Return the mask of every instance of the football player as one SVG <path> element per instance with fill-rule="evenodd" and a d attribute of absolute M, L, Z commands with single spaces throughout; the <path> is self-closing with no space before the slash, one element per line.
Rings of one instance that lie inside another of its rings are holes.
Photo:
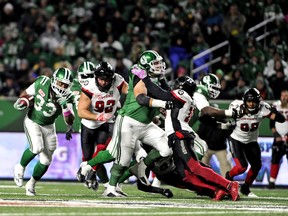
<path fill-rule="evenodd" d="M 277 110 L 285 116 L 286 120 L 285 122 L 281 123 L 274 120 L 270 120 L 270 127 L 272 132 L 274 136 L 274 139 L 272 149 L 272 153 L 271 166 L 270 173 L 269 186 L 270 190 L 275 188 L 275 183 L 280 167 L 280 162 L 283 156 L 286 154 L 287 159 L 288 157 L 288 147 L 287 143 L 288 129 L 288 91 L 284 89 L 281 93 L 280 100 L 277 101 L 272 104 Z"/>
<path fill-rule="evenodd" d="M 172 93 L 178 102 L 172 110 L 167 110 L 167 113 L 165 123 L 165 130 L 168 136 L 169 144 L 173 150 L 173 156 L 167 157 L 154 162 L 150 167 L 159 179 L 168 184 L 176 187 L 183 188 L 195 191 L 199 194 L 211 196 L 215 200 L 222 200 L 225 195 L 230 195 L 234 201 L 238 200 L 238 183 L 229 181 L 216 173 L 211 169 L 201 164 L 198 159 L 194 151 L 193 146 L 195 135 L 188 123 L 193 114 L 195 106 L 192 96 L 196 88 L 194 80 L 187 76 L 181 76 L 175 82 L 174 89 Z M 160 190 L 152 186 L 143 184 L 141 181 L 138 181 L 138 188 L 144 191 L 164 194 L 165 190 Z M 133 173 L 133 168 L 130 168 L 131 172 Z"/>
<path fill-rule="evenodd" d="M 248 167 L 248 162 L 251 166 L 246 176 L 245 183 L 241 187 L 240 191 L 244 196 L 253 197 L 258 197 L 254 193 L 250 191 L 250 187 L 257 176 L 262 166 L 261 161 L 261 151 L 259 145 L 257 141 L 259 133 L 259 128 L 260 124 L 264 118 L 268 118 L 274 121 L 282 123 L 285 122 L 285 117 L 275 109 L 261 99 L 260 92 L 255 88 L 251 88 L 246 90 L 243 96 L 243 100 L 235 100 L 229 105 L 229 109 L 236 109 L 239 114 L 236 120 L 236 126 L 231 135 L 229 143 L 231 152 L 236 165 L 232 169 L 226 173 L 226 178 L 232 181 L 234 177 L 245 172 Z"/>
<path fill-rule="evenodd" d="M 74 96 L 70 90 L 73 79 L 71 71 L 67 68 L 58 68 L 53 74 L 52 78 L 45 76 L 40 76 L 19 96 L 29 95 L 34 96 L 34 105 L 30 107 L 24 120 L 24 128 L 30 147 L 25 150 L 19 163 L 14 167 L 14 180 L 17 186 L 22 187 L 23 185 L 23 179 L 25 168 L 36 155 L 39 155 L 39 160 L 34 168 L 32 176 L 26 184 L 26 196 L 36 196 L 35 185 L 47 171 L 51 162 L 53 154 L 57 146 L 57 139 L 55 127 L 55 119 L 62 114 L 67 125 L 72 126 L 74 119 L 74 115 L 72 107 L 74 103 Z M 21 97 L 14 104 L 14 108 L 18 110 L 23 110 L 26 108 L 20 103 Z"/>
<path fill-rule="evenodd" d="M 81 119 L 81 146 L 83 154 L 82 161 L 88 161 L 97 155 L 99 151 L 106 149 L 112 135 L 114 122 L 114 114 L 116 111 L 119 100 L 121 95 L 126 95 L 128 90 L 128 86 L 123 77 L 116 73 L 112 67 L 109 62 L 102 62 L 95 66 L 97 67 L 90 69 L 93 67 L 92 63 L 87 64 L 85 61 L 77 71 L 81 71 L 80 76 L 84 75 L 83 69 L 93 71 L 93 82 L 86 80 L 82 83 L 82 76 L 79 80 L 82 86 L 82 91 L 78 106 L 78 114 Z M 88 176 L 87 174 L 86 185 L 94 190 L 98 190 L 98 183 L 96 179 L 96 167 L 95 165 Z M 77 179 L 81 181 L 80 173 L 78 171 L 77 175 Z M 106 177 L 106 182 L 108 181 L 108 177 Z"/>

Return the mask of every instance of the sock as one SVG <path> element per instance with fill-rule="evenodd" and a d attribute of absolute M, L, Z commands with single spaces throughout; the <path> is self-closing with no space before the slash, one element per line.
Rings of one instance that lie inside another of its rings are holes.
<path fill-rule="evenodd" d="M 105 166 L 102 164 L 100 166 L 99 164 L 97 171 L 97 175 L 99 178 L 101 182 L 105 183 L 109 181 L 109 180 Z"/>
<path fill-rule="evenodd" d="M 122 183 L 131 176 L 132 176 L 132 174 L 129 170 L 129 169 L 130 168 L 126 169 L 124 173 L 120 178 L 118 183 Z M 134 159 L 133 162 L 132 160 L 130 164 L 129 167 L 133 166 L 136 162 Z"/>
<path fill-rule="evenodd" d="M 28 147 L 23 153 L 20 161 L 20 165 L 24 167 L 26 167 L 29 163 L 30 161 L 34 159 L 34 158 L 37 154 L 32 153 L 29 149 Z"/>
<path fill-rule="evenodd" d="M 270 180 L 271 178 L 276 179 L 279 171 L 280 165 L 278 164 L 271 164 L 270 176 Z"/>
<path fill-rule="evenodd" d="M 90 165 L 92 167 L 98 164 L 103 163 L 111 162 L 112 161 L 116 159 L 110 154 L 108 150 L 103 150 L 105 151 L 100 151 L 97 156 L 93 158 L 87 162 L 89 166 Z"/>
<path fill-rule="evenodd" d="M 119 180 L 124 173 L 127 168 L 128 167 L 121 166 L 123 165 L 116 164 L 114 163 L 112 167 L 110 173 L 111 171 L 111 176 L 110 178 L 109 185 L 114 186 L 116 186 L 119 181 Z"/>
<path fill-rule="evenodd" d="M 44 165 L 42 164 L 38 161 L 34 168 L 32 176 L 36 181 L 40 180 L 43 175 L 45 174 L 48 169 L 49 166 L 48 165 Z"/>
<path fill-rule="evenodd" d="M 144 158 L 144 163 L 148 166 L 152 165 L 155 160 L 161 157 L 160 153 L 156 150 L 154 149 L 152 149 L 148 154 L 146 158 Z"/>

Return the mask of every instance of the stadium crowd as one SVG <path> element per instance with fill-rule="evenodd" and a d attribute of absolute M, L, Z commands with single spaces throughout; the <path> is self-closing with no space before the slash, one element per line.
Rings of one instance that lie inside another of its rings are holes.
<path fill-rule="evenodd" d="M 205 68 L 192 76 L 196 80 L 200 80 L 203 75 L 212 72 L 220 78 L 222 86 L 222 91 L 218 99 L 232 99 L 241 98 L 245 90 L 251 87 L 256 87 L 264 100 L 279 99 L 281 91 L 288 88 L 288 70 L 287 65 L 288 57 L 287 42 L 288 3 L 284 0 L 253 0 L 239 1 L 205 0 L 201 1 L 193 0 L 170 1 L 164 0 L 100 0 L 96 1 L 88 0 L 77 0 L 72 2 L 65 0 L 41 0 L 11 1 L 1 0 L 0 8 L 0 97 L 16 97 L 40 75 L 52 75 L 53 71 L 60 67 L 67 67 L 75 73 L 78 67 L 83 61 L 88 60 L 96 64 L 102 61 L 109 61 L 118 73 L 127 79 L 127 72 L 144 50 L 151 49 L 158 51 L 164 59 L 173 74 L 173 79 L 183 75 L 189 75 L 191 58 L 199 53 L 224 41 L 229 39 L 231 55 L 226 57 L 227 48 L 220 49 L 201 58 L 194 62 L 194 68 L 206 62 L 211 58 L 221 57 L 221 61 L 215 64 L 210 68 Z M 248 29 L 265 20 L 274 16 L 277 18 L 266 25 L 266 31 L 261 28 L 247 35 Z M 257 41 L 256 37 L 266 32 L 271 33 L 264 39 Z"/>

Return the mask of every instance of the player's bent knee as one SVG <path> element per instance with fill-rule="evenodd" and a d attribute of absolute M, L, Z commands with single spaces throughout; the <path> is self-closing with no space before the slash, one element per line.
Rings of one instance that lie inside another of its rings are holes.
<path fill-rule="evenodd" d="M 34 147 L 33 145 L 33 150 L 30 149 L 30 151 L 34 154 L 40 154 L 42 151 L 43 153 L 44 147 Z"/>
<path fill-rule="evenodd" d="M 159 152 L 162 157 L 167 157 L 172 155 L 173 153 L 172 148 L 164 148 L 166 149 L 161 149 Z"/>
<path fill-rule="evenodd" d="M 40 160 L 39 158 L 40 163 L 44 165 L 49 166 L 52 160 L 52 158 L 50 158 L 43 156 L 41 157 L 40 155 Z"/>

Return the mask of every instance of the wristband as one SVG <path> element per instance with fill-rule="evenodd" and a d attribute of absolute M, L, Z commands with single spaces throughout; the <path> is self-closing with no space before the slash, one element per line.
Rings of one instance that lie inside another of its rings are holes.
<path fill-rule="evenodd" d="M 226 118 L 227 117 L 232 117 L 233 115 L 233 111 L 228 109 L 229 110 L 224 110 Z"/>
<path fill-rule="evenodd" d="M 166 101 L 156 99 L 152 99 L 151 107 L 158 107 L 165 108 L 166 104 Z"/>
<path fill-rule="evenodd" d="M 71 110 L 67 107 L 64 109 L 62 109 L 62 112 L 64 116 L 65 117 L 70 116 L 68 115 L 72 114 Z"/>

